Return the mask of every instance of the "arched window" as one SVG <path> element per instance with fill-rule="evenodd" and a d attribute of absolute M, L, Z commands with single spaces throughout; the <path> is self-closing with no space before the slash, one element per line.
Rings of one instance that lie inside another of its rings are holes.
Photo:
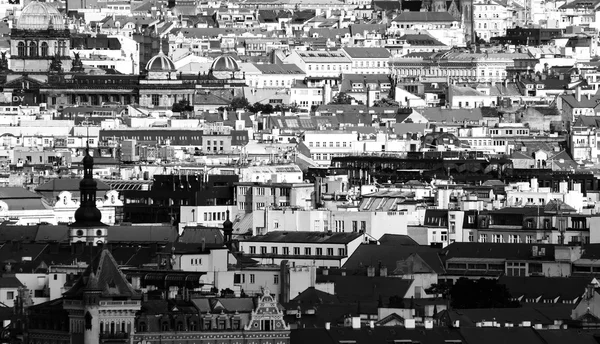
<path fill-rule="evenodd" d="M 26 50 L 25 43 L 23 42 L 18 42 L 17 47 L 18 52 L 18 56 L 22 57 L 26 55 Z"/>
<path fill-rule="evenodd" d="M 29 45 L 29 56 L 32 57 L 36 57 L 38 55 L 37 52 L 37 44 L 34 42 L 30 42 Z"/>
<path fill-rule="evenodd" d="M 43 57 L 47 57 L 48 55 L 48 44 L 45 42 L 44 41 L 41 45 L 41 56 Z"/>

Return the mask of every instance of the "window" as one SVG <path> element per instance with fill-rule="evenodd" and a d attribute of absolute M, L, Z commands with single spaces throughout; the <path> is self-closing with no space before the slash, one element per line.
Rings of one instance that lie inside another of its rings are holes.
<path fill-rule="evenodd" d="M 256 209 L 264 209 L 265 207 L 265 203 L 263 202 L 257 202 L 256 205 Z"/>
<path fill-rule="evenodd" d="M 14 291 L 8 291 L 7 294 L 7 300 L 13 300 L 14 298 Z"/>
<path fill-rule="evenodd" d="M 487 234 L 480 234 L 479 238 L 479 242 L 487 242 Z"/>
<path fill-rule="evenodd" d="M 329 256 L 333 256 L 334 252 L 333 254 L 334 251 L 333 248 L 327 248 L 327 255 Z"/>
<path fill-rule="evenodd" d="M 258 192 L 255 194 L 263 196 L 265 195 L 265 189 L 264 187 L 260 187 L 259 189 L 258 187 L 256 191 Z"/>
<path fill-rule="evenodd" d="M 338 251 L 338 255 L 341 256 L 345 256 L 345 249 L 343 248 L 339 248 Z"/>
<path fill-rule="evenodd" d="M 300 248 L 298 247 L 294 247 L 294 255 L 300 255 Z"/>
<path fill-rule="evenodd" d="M 29 45 L 29 56 L 32 57 L 36 57 L 38 55 L 37 52 L 37 44 L 34 42 L 30 42 Z"/>
<path fill-rule="evenodd" d="M 267 252 L 267 247 L 265 246 L 261 246 L 261 254 L 266 254 Z"/>
<path fill-rule="evenodd" d="M 255 282 L 255 274 L 250 274 L 250 284 L 254 284 Z"/>
<path fill-rule="evenodd" d="M 535 241 L 533 237 L 533 235 L 526 235 L 526 243 L 529 244 L 534 243 Z"/>
<path fill-rule="evenodd" d="M 492 238 L 492 242 L 495 243 L 501 243 L 503 242 L 502 235 L 498 234 L 494 234 Z"/>
<path fill-rule="evenodd" d="M 250 254 L 256 254 L 256 247 L 254 246 L 250 246 Z"/>
<path fill-rule="evenodd" d="M 526 268 L 526 263 L 511 262 L 507 262 L 507 276 L 513 276 L 517 277 L 521 276 L 525 276 Z"/>
<path fill-rule="evenodd" d="M 539 275 L 543 274 L 542 264 L 540 263 L 529 263 L 529 274 L 532 275 L 532 274 Z"/>
<path fill-rule="evenodd" d="M 280 275 L 276 274 L 275 273 L 273 282 L 275 285 L 279 284 L 279 276 Z"/>
<path fill-rule="evenodd" d="M 316 248 L 316 255 L 321 256 L 322 256 L 322 248 Z"/>
<path fill-rule="evenodd" d="M 17 45 L 18 56 L 23 57 L 26 55 L 26 50 L 25 43 L 23 42 L 19 42 Z"/>
<path fill-rule="evenodd" d="M 285 255 L 289 255 L 289 247 L 283 247 L 283 254 Z"/>
<path fill-rule="evenodd" d="M 342 220 L 336 220 L 335 223 L 335 228 L 336 232 L 343 232 L 344 230 L 344 221 Z"/>
<path fill-rule="evenodd" d="M 310 256 L 311 254 L 311 248 L 307 247 L 304 249 L 304 251 L 305 255 Z"/>
<path fill-rule="evenodd" d="M 474 224 L 475 222 L 475 215 L 469 215 L 468 218 L 468 223 L 470 224 Z"/>
<path fill-rule="evenodd" d="M 271 252 L 272 250 L 272 254 L 277 255 L 278 253 L 278 247 L 272 247 Z"/>
<path fill-rule="evenodd" d="M 353 232 L 357 232 L 358 230 L 358 221 L 352 221 L 352 230 Z"/>
<path fill-rule="evenodd" d="M 448 235 L 446 231 L 442 231 L 444 232 L 441 232 L 441 241 L 443 242 L 447 242 L 448 240 Z"/>
<path fill-rule="evenodd" d="M 468 240 L 469 242 L 473 242 L 474 240 L 474 236 L 473 232 L 469 232 L 468 236 Z"/>
<path fill-rule="evenodd" d="M 159 99 L 160 99 L 159 95 L 155 94 L 154 93 L 151 97 L 152 105 L 155 106 L 159 106 Z"/>
<path fill-rule="evenodd" d="M 41 56 L 43 57 L 47 57 L 48 55 L 48 44 L 45 42 L 44 41 L 41 45 Z"/>

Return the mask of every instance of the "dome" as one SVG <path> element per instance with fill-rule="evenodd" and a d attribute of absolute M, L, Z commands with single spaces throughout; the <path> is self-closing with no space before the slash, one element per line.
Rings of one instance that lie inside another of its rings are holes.
<path fill-rule="evenodd" d="M 100 210 L 96 207 L 87 207 L 79 207 L 76 211 L 74 216 L 75 220 L 75 224 L 82 225 L 80 224 L 93 225 L 91 226 L 98 225 L 102 225 L 101 221 L 102 217 Z"/>
<path fill-rule="evenodd" d="M 176 71 L 175 65 L 172 60 L 161 51 L 158 55 L 155 56 L 149 60 L 146 66 L 146 71 L 151 72 L 171 72 Z"/>
<path fill-rule="evenodd" d="M 211 71 L 216 72 L 235 72 L 240 70 L 238 63 L 234 58 L 228 55 L 223 55 L 214 60 L 211 66 Z"/>
<path fill-rule="evenodd" d="M 26 30 L 45 30 L 50 29 L 61 30 L 65 30 L 65 24 L 63 16 L 56 8 L 49 4 L 44 2 L 33 1 L 26 6 L 22 11 L 17 23 L 17 29 Z"/>

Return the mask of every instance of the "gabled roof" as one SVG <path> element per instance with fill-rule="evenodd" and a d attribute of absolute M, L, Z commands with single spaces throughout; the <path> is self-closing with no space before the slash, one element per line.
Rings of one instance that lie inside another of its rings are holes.
<path fill-rule="evenodd" d="M 369 266 L 376 266 L 381 265 L 387 267 L 388 275 L 393 275 L 399 264 L 406 262 L 413 253 L 417 255 L 435 272 L 440 274 L 445 272 L 443 264 L 438 255 L 439 249 L 426 246 L 416 246 L 412 245 L 402 246 L 398 246 L 394 241 L 386 241 L 387 244 L 376 245 L 372 244 L 363 244 L 358 247 L 345 263 L 343 267 L 346 269 L 363 269 Z"/>
<path fill-rule="evenodd" d="M 388 301 L 390 297 L 395 296 L 404 297 L 410 289 L 413 281 L 400 278 L 359 276 L 353 275 L 346 276 L 334 275 L 320 275 L 316 278 L 317 283 L 334 283 L 335 294 L 341 302 L 370 302 L 377 301 L 381 298 Z"/>
<path fill-rule="evenodd" d="M 95 258 L 72 288 L 63 295 L 68 298 L 80 298 L 85 290 L 96 290 L 101 292 L 102 297 L 119 297 L 136 298 L 141 296 L 127 280 L 125 276 L 120 270 L 116 261 L 108 249 L 104 249 Z"/>

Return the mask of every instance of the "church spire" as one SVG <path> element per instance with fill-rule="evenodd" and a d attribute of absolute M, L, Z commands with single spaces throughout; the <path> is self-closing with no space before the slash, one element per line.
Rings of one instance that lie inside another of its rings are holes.
<path fill-rule="evenodd" d="M 94 160 L 89 151 L 89 142 L 86 145 L 86 156 L 82 159 L 84 175 L 79 187 L 80 191 L 80 206 L 75 213 L 75 223 L 72 224 L 73 227 L 82 227 L 107 226 L 101 222 L 102 215 L 100 211 L 96 206 L 97 183 L 93 177 L 93 168 Z"/>

